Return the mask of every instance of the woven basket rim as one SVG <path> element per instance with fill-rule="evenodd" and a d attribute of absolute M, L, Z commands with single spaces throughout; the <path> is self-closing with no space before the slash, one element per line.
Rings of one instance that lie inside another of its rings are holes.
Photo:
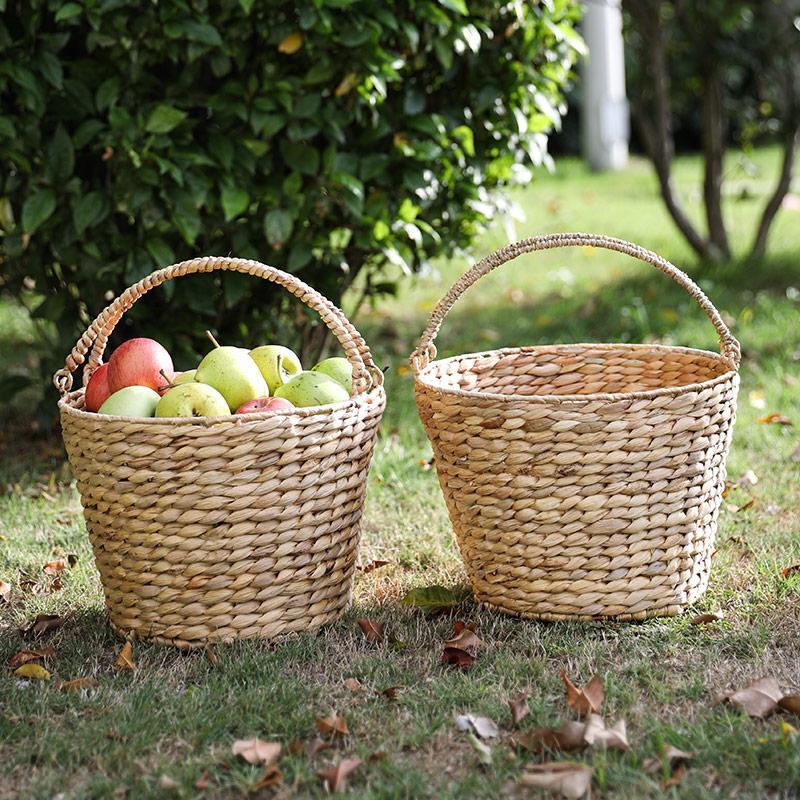
<path fill-rule="evenodd" d="M 438 393 L 477 399 L 489 399 L 500 402 L 562 403 L 579 404 L 598 401 L 615 402 L 626 400 L 646 400 L 705 390 L 726 382 L 738 375 L 738 371 L 725 356 L 715 352 L 692 347 L 639 343 L 563 343 L 508 347 L 455 355 L 431 361 L 416 373 L 415 381 Z M 727 369 L 716 377 L 705 381 L 674 386 L 628 392 L 573 394 L 537 394 L 525 395 L 469 390 L 442 384 L 428 374 L 434 366 L 444 364 L 465 358 L 504 355 L 542 350 L 559 350 L 568 351 L 583 350 L 587 348 L 597 350 L 620 350 L 624 351 L 645 350 L 652 352 L 665 352 L 693 354 L 701 354 L 723 364 Z"/>
<path fill-rule="evenodd" d="M 308 417 L 328 415 L 348 409 L 353 406 L 375 401 L 385 396 L 383 385 L 379 384 L 372 387 L 368 390 L 352 396 L 347 400 L 321 406 L 297 407 L 290 412 L 254 412 L 246 414 L 211 417 L 131 417 L 98 413 L 86 411 L 73 405 L 74 401 L 84 393 L 85 387 L 69 393 L 59 399 L 58 406 L 60 410 L 86 418 L 101 419 L 110 423 L 129 422 L 136 420 L 144 426 L 168 423 L 176 428 L 201 427 L 208 428 L 225 424 L 241 425 L 253 422 L 276 418 Z"/>

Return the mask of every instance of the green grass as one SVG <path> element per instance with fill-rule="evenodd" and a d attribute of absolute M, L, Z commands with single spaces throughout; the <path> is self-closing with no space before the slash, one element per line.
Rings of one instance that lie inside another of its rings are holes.
<path fill-rule="evenodd" d="M 388 407 L 370 478 L 361 560 L 386 559 L 391 564 L 356 578 L 354 608 L 344 620 L 317 635 L 295 636 L 274 644 L 246 643 L 216 648 L 216 666 L 201 652 L 187 654 L 136 642 L 135 673 L 113 669 L 120 645 L 108 625 L 75 490 L 52 442 L 6 429 L 2 481 L 9 484 L 0 504 L 0 579 L 14 584 L 14 603 L 0 608 L 0 658 L 4 662 L 25 643 L 15 629 L 41 612 L 69 614 L 67 625 L 43 638 L 57 653 L 47 664 L 54 681 L 30 684 L 0 673 L 0 797 L 194 797 L 194 783 L 207 769 L 210 785 L 202 797 L 247 795 L 262 772 L 230 756 L 233 740 L 255 736 L 284 743 L 315 736 L 314 718 L 334 710 L 345 715 L 352 735 L 334 751 L 283 757 L 283 797 L 323 795 L 316 771 L 345 756 L 387 755 L 360 768 L 349 781 L 351 796 L 375 798 L 527 796 L 516 784 L 523 764 L 537 759 L 503 740 L 493 745 L 494 765 L 481 769 L 466 737 L 454 729 L 453 713 L 470 711 L 509 725 L 506 701 L 520 690 L 530 691 L 530 713 L 520 727 L 553 726 L 567 717 L 560 670 L 582 682 L 598 671 L 606 683 L 605 718 L 626 720 L 632 751 L 587 751 L 576 756 L 595 767 L 595 795 L 602 797 L 795 797 L 800 791 L 800 738 L 781 727 L 787 716 L 757 721 L 717 702 L 720 693 L 771 673 L 788 689 L 800 689 L 800 575 L 781 576 L 781 568 L 800 561 L 800 465 L 792 460 L 800 425 L 800 229 L 796 212 L 782 211 L 774 229 L 770 261 L 756 270 L 736 263 L 715 270 L 695 266 L 662 209 L 649 168 L 637 160 L 622 174 L 592 175 L 574 161 L 562 161 L 555 176 L 543 176 L 517 198 L 528 215 L 517 236 L 556 230 L 589 230 L 630 238 L 665 255 L 698 277 L 743 344 L 742 390 L 729 473 L 734 479 L 753 469 L 759 484 L 730 494 L 730 503 L 756 502 L 745 511 L 723 510 L 710 588 L 697 610 L 725 609 L 725 621 L 692 628 L 689 615 L 639 624 L 529 623 L 482 611 L 467 599 L 455 616 L 475 624 L 486 645 L 471 669 L 463 673 L 438 664 L 442 643 L 452 632 L 453 616 L 428 618 L 399 604 L 408 588 L 439 583 L 458 588 L 466 582 L 434 471 L 423 467 L 431 452 L 413 407 L 413 380 L 403 365 L 434 303 L 465 267 L 463 260 L 444 263 L 403 289 L 399 300 L 377 304 L 359 323 L 387 371 Z M 621 256 L 581 250 L 525 256 L 486 278 L 460 301 L 442 329 L 438 343 L 441 355 L 513 344 L 564 341 L 652 340 L 714 348 L 715 331 L 691 301 L 659 273 Z M 743 248 L 777 163 L 775 151 L 758 151 L 754 170 L 745 171 L 735 157 L 728 166 L 733 189 L 727 204 L 737 247 Z M 641 767 L 665 742 L 696 753 L 680 785 L 666 790 Z M 47 588 L 41 565 L 64 552 L 80 556 L 57 593 L 35 593 L 25 579 Z M 700 163 L 688 157 L 677 162 L 676 179 L 692 212 L 698 213 Z M 369 644 L 354 621 L 361 615 L 381 620 L 406 648 Z M 4 342 L 36 342 L 23 314 L 0 305 Z M 81 676 L 97 677 L 97 688 L 65 695 L 53 683 Z M 775 410 L 791 417 L 796 428 L 758 424 L 757 418 Z M 405 686 L 394 703 L 370 691 L 397 685 Z M 495 230 L 477 248 L 480 255 L 504 240 Z M 353 694 L 343 683 L 354 676 L 370 690 Z M 179 790 L 161 788 L 162 774 L 178 782 Z"/>

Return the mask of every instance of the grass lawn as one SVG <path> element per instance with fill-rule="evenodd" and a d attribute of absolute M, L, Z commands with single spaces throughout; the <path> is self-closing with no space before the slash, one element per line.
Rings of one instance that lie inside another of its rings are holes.
<path fill-rule="evenodd" d="M 0 509 L 0 579 L 12 584 L 11 604 L 0 603 L 0 659 L 4 663 L 27 642 L 16 630 L 41 612 L 69 616 L 65 625 L 36 641 L 56 651 L 45 663 L 53 680 L 24 682 L 5 669 L 0 674 L 0 798 L 323 796 L 318 772 L 349 756 L 364 760 L 347 782 L 350 796 L 376 798 L 540 796 L 518 782 L 525 765 L 551 758 L 579 760 L 594 768 L 593 794 L 600 797 L 788 798 L 800 795 L 800 739 L 798 719 L 784 714 L 757 721 L 717 700 L 722 693 L 772 674 L 786 690 L 800 691 L 800 569 L 782 576 L 782 569 L 800 561 L 800 456 L 791 457 L 800 442 L 800 219 L 796 211 L 783 210 L 773 230 L 771 261 L 756 269 L 733 264 L 714 270 L 696 267 L 662 209 L 650 168 L 638 160 L 620 174 L 592 175 L 578 162 L 567 160 L 516 197 L 528 215 L 517 236 L 560 230 L 588 230 L 629 238 L 658 251 L 697 276 L 743 345 L 742 388 L 728 476 L 738 481 L 749 469 L 759 480 L 731 490 L 723 509 L 710 589 L 696 609 L 678 618 L 633 624 L 528 623 L 480 610 L 467 596 L 453 614 L 430 617 L 399 602 L 408 589 L 436 584 L 462 590 L 465 578 L 413 399 L 413 381 L 404 363 L 434 303 L 467 264 L 462 261 L 445 262 L 403 289 L 399 300 L 379 303 L 358 322 L 387 371 L 389 405 L 374 459 L 363 525 L 361 562 L 390 562 L 356 577 L 353 609 L 342 622 L 314 635 L 295 636 L 274 644 L 248 642 L 215 649 L 216 658 L 134 642 L 135 671 L 114 669 L 121 644 L 109 628 L 76 493 L 56 442 L 37 440 L 34 447 L 4 432 Z M 715 331 L 689 298 L 656 271 L 616 255 L 579 249 L 526 256 L 488 277 L 463 298 L 444 325 L 439 342 L 441 355 L 507 345 L 559 341 L 655 340 L 715 348 Z M 573 716 L 565 702 L 561 670 L 581 685 L 597 672 L 605 685 L 604 718 L 627 721 L 630 752 L 599 748 L 560 756 L 531 754 L 511 742 L 508 699 L 527 691 L 530 711 L 518 728 L 552 727 Z M 743 248 L 777 165 L 777 153 L 759 150 L 752 165 L 731 157 L 727 208 L 735 241 Z M 258 786 L 263 770 L 231 755 L 233 741 L 254 737 L 283 743 L 281 786 Z M 452 633 L 455 619 L 472 623 L 485 645 L 468 671 L 440 664 L 443 643 Z M 468 735 L 455 728 L 454 713 L 490 716 L 502 729 L 484 766 Z M 668 744 L 695 753 L 679 783 L 662 789 L 663 772 L 645 772 L 643 762 Z M 289 743 L 315 739 L 315 718 L 343 714 L 351 734 L 333 748 L 310 755 Z M 688 157 L 677 164 L 677 182 L 692 212 L 699 215 L 700 163 Z M 0 328 L 7 341 L 36 343 L 20 311 L 0 305 Z M 79 560 L 61 576 L 62 588 L 52 593 L 42 565 L 72 552 Z M 355 621 L 363 616 L 385 623 L 386 643 L 370 643 Z M 725 619 L 703 627 L 688 624 L 694 613 L 723 609 Z M 81 677 L 96 678 L 93 688 L 64 693 L 55 683 Z M 794 421 L 794 427 L 756 421 L 774 410 Z M 504 241 L 498 229 L 479 244 L 479 255 Z M 392 701 L 379 692 L 402 686 Z M 358 679 L 364 690 L 349 689 L 348 678 Z M 17 357 L 7 348 L 2 363 Z"/>

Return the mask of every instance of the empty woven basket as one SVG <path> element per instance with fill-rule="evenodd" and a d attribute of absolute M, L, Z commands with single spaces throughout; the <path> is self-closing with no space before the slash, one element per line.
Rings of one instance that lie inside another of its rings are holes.
<path fill-rule="evenodd" d="M 528 618 L 633 619 L 675 614 L 702 594 L 707 584 L 735 412 L 740 348 L 711 302 L 688 276 L 654 253 L 627 242 L 596 235 L 564 233 L 528 239 L 499 250 L 472 267 L 437 305 L 412 357 L 418 411 L 433 446 L 436 469 L 462 555 L 477 600 L 489 607 Z M 684 288 L 702 308 L 719 334 L 721 354 L 688 348 L 638 344 L 575 344 L 507 348 L 437 360 L 433 341 L 445 317 L 462 293 L 486 273 L 524 253 L 569 246 L 599 247 L 626 254 L 658 268 Z"/>
<path fill-rule="evenodd" d="M 266 637 L 313 628 L 340 618 L 349 604 L 367 476 L 378 425 L 386 403 L 381 376 L 363 339 L 339 309 L 296 277 L 257 262 L 233 258 L 199 258 L 158 270 L 125 291 L 93 321 L 53 380 L 62 395 L 59 406 L 65 446 L 76 478 L 111 621 L 117 631 L 187 648 L 237 638 Z M 72 391 L 72 372 L 89 357 L 83 373 L 84 385 L 101 362 L 107 340 L 122 315 L 147 291 L 174 277 L 215 270 L 234 270 L 278 283 L 318 313 L 340 343 L 353 367 L 354 397 L 341 403 L 280 414 L 260 413 L 219 418 L 135 419 L 84 412 L 83 389 Z"/>

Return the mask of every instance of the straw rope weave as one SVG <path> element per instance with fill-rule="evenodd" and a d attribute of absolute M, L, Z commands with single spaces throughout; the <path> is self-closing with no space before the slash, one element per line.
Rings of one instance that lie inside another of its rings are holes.
<path fill-rule="evenodd" d="M 123 635 L 133 634 L 186 648 L 238 638 L 265 637 L 314 628 L 339 618 L 349 605 L 369 463 L 385 401 L 382 378 L 363 339 L 338 308 L 294 276 L 253 261 L 231 258 L 200 258 L 157 271 L 125 291 L 95 319 L 53 379 L 63 395 L 59 403 L 65 445 L 76 478 L 112 624 Z M 354 396 L 346 402 L 284 414 L 248 414 L 228 418 L 136 419 L 94 414 L 83 411 L 83 389 L 72 391 L 72 372 L 85 361 L 84 383 L 100 363 L 107 340 L 123 313 L 151 288 L 178 276 L 218 269 L 235 270 L 276 282 L 316 310 L 339 341 L 354 369 Z"/>
<path fill-rule="evenodd" d="M 711 302 L 688 276 L 654 253 L 620 240 L 589 234 L 555 234 L 521 241 L 490 255 L 470 269 L 437 305 L 412 357 L 418 410 L 433 447 L 437 472 L 464 562 L 477 599 L 487 606 L 528 618 L 633 619 L 675 614 L 702 594 L 707 584 L 735 412 L 740 348 Z M 721 355 L 687 348 L 652 345 L 582 344 L 510 348 L 437 360 L 433 341 L 445 317 L 462 293 L 482 276 L 520 254 L 566 246 L 601 247 L 630 255 L 660 269 L 687 290 L 709 317 L 720 337 Z"/>

